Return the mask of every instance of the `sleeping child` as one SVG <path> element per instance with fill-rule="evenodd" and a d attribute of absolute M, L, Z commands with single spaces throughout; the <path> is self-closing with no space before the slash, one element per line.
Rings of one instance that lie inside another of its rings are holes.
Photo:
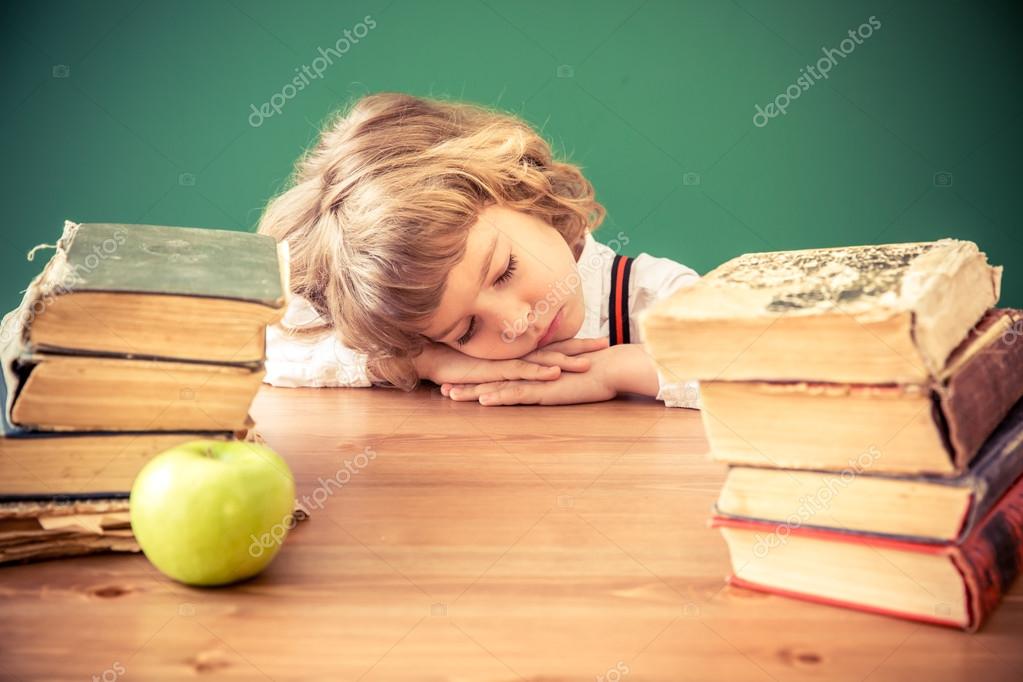
<path fill-rule="evenodd" d="M 611 399 L 623 392 L 652 396 L 672 407 L 699 407 L 697 383 L 666 374 L 644 350 L 637 316 L 648 306 L 699 279 L 693 270 L 672 260 L 641 254 L 632 258 L 617 252 L 630 241 L 623 232 L 601 244 L 592 235 L 606 214 L 578 166 L 554 159 L 549 144 L 520 118 L 481 106 L 391 93 L 364 96 L 326 125 L 316 145 L 300 158 L 286 190 L 267 204 L 258 231 L 287 243 L 291 296 L 283 320 L 267 329 L 265 382 L 278 386 L 396 387 L 410 392 L 424 379 L 436 383 L 446 398 L 489 405 L 586 403 Z"/>

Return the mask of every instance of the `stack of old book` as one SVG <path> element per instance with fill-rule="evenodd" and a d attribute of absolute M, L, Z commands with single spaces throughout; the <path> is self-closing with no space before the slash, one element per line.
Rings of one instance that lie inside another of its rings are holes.
<path fill-rule="evenodd" d="M 751 254 L 735 258 L 649 311 L 642 321 L 647 348 L 662 370 L 682 379 L 700 379 L 703 421 L 714 458 L 731 465 L 712 518 L 730 548 L 733 584 L 975 631 L 1016 576 L 1023 561 L 1023 320 L 1020 310 L 996 308 L 1002 274 L 972 242 L 947 239 L 932 242 Z"/>
<path fill-rule="evenodd" d="M 198 438 L 251 438 L 249 409 L 262 380 L 266 326 L 280 318 L 286 302 L 287 256 L 271 237 L 234 231 L 124 224 L 67 224 L 50 260 L 25 291 L 21 305 L 2 319 L 0 338 L 0 563 L 113 549 L 137 551 L 128 520 L 128 496 L 135 476 L 151 457 L 179 443 Z"/>

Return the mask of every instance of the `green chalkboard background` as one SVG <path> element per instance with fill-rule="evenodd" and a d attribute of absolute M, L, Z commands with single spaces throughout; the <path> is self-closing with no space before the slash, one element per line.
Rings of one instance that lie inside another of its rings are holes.
<path fill-rule="evenodd" d="M 599 234 L 606 242 L 620 231 L 630 238 L 625 253 L 647 252 L 674 258 L 704 272 L 739 252 L 954 237 L 976 240 L 994 263 L 1006 265 L 1002 303 L 1023 307 L 1023 247 L 1021 21 L 1019 2 L 693 2 L 625 0 L 619 2 L 485 1 L 150 2 L 4 2 L 0 44 L 4 103 L 0 115 L 4 178 L 2 304 L 9 310 L 41 263 L 24 259 L 31 246 L 57 238 L 64 219 L 254 229 L 262 204 L 279 189 L 292 164 L 329 112 L 367 91 L 396 90 L 496 104 L 539 126 L 560 153 L 583 166 L 610 214 Z M 376 24 L 362 37 L 268 119 L 251 115 L 326 50 L 368 17 Z M 754 125 L 755 106 L 771 102 L 830 50 L 840 49 L 850 30 L 870 33 L 806 90 L 782 114 Z"/>

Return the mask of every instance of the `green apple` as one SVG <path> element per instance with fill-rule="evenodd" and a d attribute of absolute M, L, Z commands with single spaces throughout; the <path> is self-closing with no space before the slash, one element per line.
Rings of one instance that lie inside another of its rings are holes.
<path fill-rule="evenodd" d="M 189 585 L 223 585 L 256 575 L 273 560 L 291 526 L 295 496 L 293 475 L 285 461 L 273 450 L 263 445 L 243 441 L 197 440 L 179 445 L 158 455 L 145 465 L 136 478 L 130 494 L 130 518 L 134 535 L 147 558 L 165 575 Z"/>

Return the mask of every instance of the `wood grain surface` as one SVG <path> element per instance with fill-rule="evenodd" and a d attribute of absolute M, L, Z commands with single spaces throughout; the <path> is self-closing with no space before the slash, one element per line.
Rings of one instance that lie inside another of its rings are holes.
<path fill-rule="evenodd" d="M 728 562 L 724 541 L 706 523 L 725 468 L 709 460 L 699 414 L 638 397 L 576 407 L 489 407 L 451 402 L 427 387 L 410 394 L 384 389 L 282 389 L 263 386 L 252 411 L 262 436 L 290 463 L 311 516 L 293 530 L 277 560 L 261 576 L 229 588 L 195 590 L 162 577 L 141 555 L 102 555 L 0 568 L 0 680 L 66 679 L 135 680 L 236 679 L 251 680 L 752 680 L 1023 680 L 1023 585 L 1018 583 L 978 635 L 725 587 Z"/>

